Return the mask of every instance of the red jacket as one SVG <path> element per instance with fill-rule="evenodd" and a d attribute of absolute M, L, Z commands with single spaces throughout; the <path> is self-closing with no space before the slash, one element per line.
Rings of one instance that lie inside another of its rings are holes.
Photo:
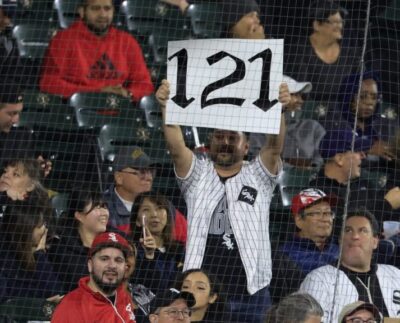
<path fill-rule="evenodd" d="M 82 322 L 89 323 L 93 322 L 100 323 L 119 323 L 123 322 L 136 323 L 133 311 L 134 306 L 132 302 L 131 296 L 127 293 L 122 285 L 116 290 L 115 307 L 111 302 L 111 301 L 99 293 L 93 291 L 86 285 L 89 281 L 89 277 L 85 277 L 79 280 L 79 287 L 66 295 L 58 306 L 57 306 L 52 318 L 51 322 L 58 323 L 78 323 Z"/>
<path fill-rule="evenodd" d="M 146 66 L 140 46 L 134 38 L 127 33 L 111 27 L 105 36 L 99 37 L 89 31 L 83 21 L 78 21 L 68 28 L 57 33 L 51 41 L 43 62 L 40 84 L 41 91 L 68 97 L 77 92 L 99 92 L 104 86 L 113 86 L 121 84 L 131 92 L 133 101 L 138 101 L 141 97 L 151 94 L 154 90 L 149 71 Z"/>

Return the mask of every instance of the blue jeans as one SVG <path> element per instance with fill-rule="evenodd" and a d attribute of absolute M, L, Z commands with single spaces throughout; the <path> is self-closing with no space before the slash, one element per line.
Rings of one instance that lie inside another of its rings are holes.
<path fill-rule="evenodd" d="M 266 312 L 271 305 L 271 300 L 269 290 L 269 286 L 267 286 L 252 295 L 247 294 L 245 295 L 240 295 L 228 296 L 227 305 L 228 309 L 230 318 L 229 322 L 246 323 L 260 323 L 264 322 Z"/>

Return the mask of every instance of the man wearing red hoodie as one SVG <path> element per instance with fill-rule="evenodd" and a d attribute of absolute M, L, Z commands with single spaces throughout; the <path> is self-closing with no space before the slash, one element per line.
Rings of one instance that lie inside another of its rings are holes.
<path fill-rule="evenodd" d="M 127 265 L 126 260 L 131 251 L 129 244 L 123 237 L 116 233 L 110 232 L 105 232 L 98 235 L 93 242 L 89 254 L 88 267 L 90 276 L 81 278 L 79 282 L 79 287 L 66 295 L 56 309 L 52 318 L 53 323 L 102 322 L 113 322 L 136 323 L 133 311 L 134 306 L 130 295 L 128 294 L 123 285 L 123 281 Z"/>
<path fill-rule="evenodd" d="M 43 62 L 40 84 L 41 91 L 68 97 L 77 92 L 105 92 L 130 97 L 134 101 L 138 101 L 142 96 L 149 95 L 153 90 L 150 74 L 146 66 L 140 46 L 132 36 L 113 27 L 112 23 L 114 14 L 114 8 L 112 0 L 83 0 L 82 5 L 78 8 L 81 19 L 66 29 L 57 33 L 52 40 L 50 44 Z"/>

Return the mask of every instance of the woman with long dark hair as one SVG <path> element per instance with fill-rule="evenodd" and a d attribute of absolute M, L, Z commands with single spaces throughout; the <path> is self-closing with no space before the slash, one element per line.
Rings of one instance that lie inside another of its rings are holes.
<path fill-rule="evenodd" d="M 215 277 L 203 269 L 192 269 L 181 273 L 179 278 L 175 286 L 178 290 L 191 292 L 194 296 L 197 303 L 192 308 L 191 322 L 202 322 L 206 323 L 227 322 L 224 318 L 226 316 L 225 309 L 225 302 L 222 293 L 221 286 L 216 277 Z"/>
<path fill-rule="evenodd" d="M 137 258 L 136 269 L 134 276 L 135 282 L 142 284 L 149 288 L 152 292 L 156 293 L 160 290 L 168 288 L 172 285 L 179 270 L 183 263 L 184 251 L 183 245 L 173 239 L 174 218 L 169 201 L 163 196 L 150 193 L 143 193 L 136 198 L 132 211 L 131 226 L 132 227 L 133 241 L 139 246 Z"/>
<path fill-rule="evenodd" d="M 2 256 L 0 258 L 0 300 L 4 301 L 7 299 L 16 297 L 37 298 L 48 298 L 57 295 L 61 292 L 61 286 L 51 264 L 48 260 L 46 243 L 48 230 L 47 225 L 51 216 L 50 209 L 40 205 L 33 205 L 26 201 L 14 201 L 7 205 L 4 214 L 0 240 L 0 252 Z"/>

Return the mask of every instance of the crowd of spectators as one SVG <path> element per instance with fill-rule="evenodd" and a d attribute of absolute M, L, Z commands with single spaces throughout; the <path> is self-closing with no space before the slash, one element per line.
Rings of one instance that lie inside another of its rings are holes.
<path fill-rule="evenodd" d="M 191 150 L 179 125 L 165 125 L 166 104 L 170 97 L 170 84 L 165 78 L 156 91 L 139 40 L 112 25 L 119 5 L 111 0 L 85 0 L 78 8 L 79 19 L 52 38 L 42 62 L 39 85 L 40 91 L 61 96 L 65 100 L 79 92 L 108 93 L 128 98 L 136 105 L 143 97 L 154 93 L 162 115 L 162 129 L 175 175 L 164 181 L 177 181 L 182 199 L 155 191 L 154 180 L 164 169 L 147 154 L 151 148 L 128 145 L 118 148 L 111 164 L 111 182 L 103 189 L 82 177 L 69 191 L 65 211 L 57 217 L 51 203 L 51 194 L 44 184 L 53 166 L 35 147 L 41 135 L 18 125 L 23 110 L 25 81 L 17 45 L 12 36 L 12 5 L 6 2 L 0 6 L 0 158 L 3 170 L 0 180 L 0 305 L 11 299 L 21 298 L 44 299 L 55 307 L 53 322 L 219 322 L 329 322 L 379 322 L 384 317 L 398 317 L 400 312 L 400 221 L 400 188 L 397 174 L 400 138 L 396 114 L 385 109 L 382 82 L 378 71 L 372 70 L 362 56 L 361 23 L 353 21 L 355 15 L 335 1 L 317 0 L 306 9 L 299 4 L 307 22 L 285 38 L 284 73 L 278 99 L 282 108 L 279 135 L 269 135 L 214 129 L 207 144 L 207 156 Z M 256 0 L 207 0 L 219 4 L 224 14 L 220 37 L 242 39 L 273 39 L 274 26 L 264 25 L 262 13 Z M 298 187 L 290 200 L 290 209 L 280 204 L 279 212 L 272 207 L 283 172 L 289 169 L 314 172 L 314 176 Z M 165 5 L 178 7 L 184 18 L 192 6 L 206 1 L 161 0 Z M 386 173 L 386 182 L 375 185 L 362 174 L 377 171 Z M 275 241 L 270 229 L 276 217 L 285 231 Z M 321 105 L 309 115 L 307 107 L 316 102 Z M 397 227 L 389 234 L 388 226 Z"/>

